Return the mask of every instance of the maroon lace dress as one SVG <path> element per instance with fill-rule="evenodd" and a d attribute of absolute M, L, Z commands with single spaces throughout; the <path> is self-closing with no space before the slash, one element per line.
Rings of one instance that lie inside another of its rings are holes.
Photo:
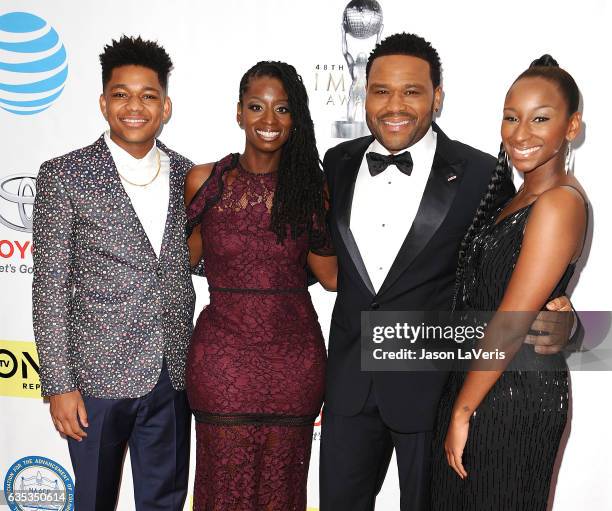
<path fill-rule="evenodd" d="M 205 511 L 271 511 L 306 510 L 306 485 L 314 422 L 322 405 L 326 354 L 320 327 L 307 289 L 306 258 L 309 250 L 325 256 L 333 254 L 326 229 L 313 229 L 294 240 L 278 244 L 274 233 L 268 229 L 277 173 L 257 174 L 248 172 L 239 165 L 237 155 L 231 155 L 218 162 L 186 211 L 190 227 L 200 228 L 203 242 L 203 259 L 210 292 L 210 302 L 197 319 L 187 363 L 187 393 L 196 421 L 197 440 L 194 509 Z"/>

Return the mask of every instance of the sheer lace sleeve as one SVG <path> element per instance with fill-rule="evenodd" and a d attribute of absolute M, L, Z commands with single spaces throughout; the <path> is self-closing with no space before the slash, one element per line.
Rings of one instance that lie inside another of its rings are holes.
<path fill-rule="evenodd" d="M 223 174 L 236 166 L 238 154 L 231 154 L 216 162 L 210 175 L 201 186 L 192 199 L 186 210 L 187 224 L 187 236 L 190 236 L 196 226 L 201 224 L 203 215 L 219 200 L 223 192 Z"/>
<path fill-rule="evenodd" d="M 186 234 L 188 238 L 195 228 L 200 228 L 204 214 L 220 199 L 223 192 L 223 176 L 225 172 L 235 167 L 238 156 L 237 154 L 230 154 L 215 164 L 210 175 L 201 186 L 192 199 L 186 210 Z M 204 259 L 201 259 L 196 266 L 191 269 L 192 274 L 201 276 L 205 276 L 205 264 Z"/>

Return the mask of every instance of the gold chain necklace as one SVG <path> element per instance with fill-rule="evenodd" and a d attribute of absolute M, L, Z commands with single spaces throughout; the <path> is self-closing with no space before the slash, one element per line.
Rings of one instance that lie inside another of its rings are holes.
<path fill-rule="evenodd" d="M 131 185 L 141 187 L 145 187 L 151 184 L 159 176 L 161 168 L 161 163 L 160 152 L 157 148 L 157 170 L 155 174 L 151 180 L 143 184 L 133 182 L 124 176 L 117 170 L 118 173 L 122 180 L 126 182 Z"/>

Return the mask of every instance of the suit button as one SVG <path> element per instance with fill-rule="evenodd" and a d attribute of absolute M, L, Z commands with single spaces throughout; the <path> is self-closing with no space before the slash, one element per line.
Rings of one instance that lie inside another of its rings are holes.
<path fill-rule="evenodd" d="M 161 279 L 163 277 L 164 273 L 162 269 L 157 267 L 156 272 L 157 277 Z"/>
<path fill-rule="evenodd" d="M 379 309 L 380 305 L 378 302 L 374 301 L 370 304 L 370 306 L 372 310 L 376 310 Z"/>

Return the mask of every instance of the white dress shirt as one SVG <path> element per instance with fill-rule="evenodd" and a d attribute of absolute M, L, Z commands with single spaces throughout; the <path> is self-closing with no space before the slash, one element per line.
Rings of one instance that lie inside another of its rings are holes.
<path fill-rule="evenodd" d="M 350 217 L 350 228 L 358 247 L 374 289 L 378 292 L 388 273 L 414 221 L 431 169 L 436 148 L 436 133 L 430 128 L 423 138 L 407 149 L 410 153 L 413 161 L 413 169 L 410 176 L 402 173 L 395 165 L 391 165 L 381 173 L 374 177 L 370 175 L 365 154 L 356 179 Z M 392 154 L 375 140 L 364 153 L 374 152 L 387 155 Z"/>
<path fill-rule="evenodd" d="M 168 209 L 169 199 L 169 185 L 170 162 L 169 157 L 154 144 L 150 151 L 141 159 L 135 158 L 113 141 L 108 130 L 103 137 L 110 151 L 116 166 L 124 188 L 130 200 L 138 218 L 150 242 L 155 253 L 159 257 L 161 249 Z M 137 186 L 130 183 L 148 183 L 154 177 L 158 170 L 158 150 L 160 161 L 160 167 L 159 176 L 146 186 Z"/>

